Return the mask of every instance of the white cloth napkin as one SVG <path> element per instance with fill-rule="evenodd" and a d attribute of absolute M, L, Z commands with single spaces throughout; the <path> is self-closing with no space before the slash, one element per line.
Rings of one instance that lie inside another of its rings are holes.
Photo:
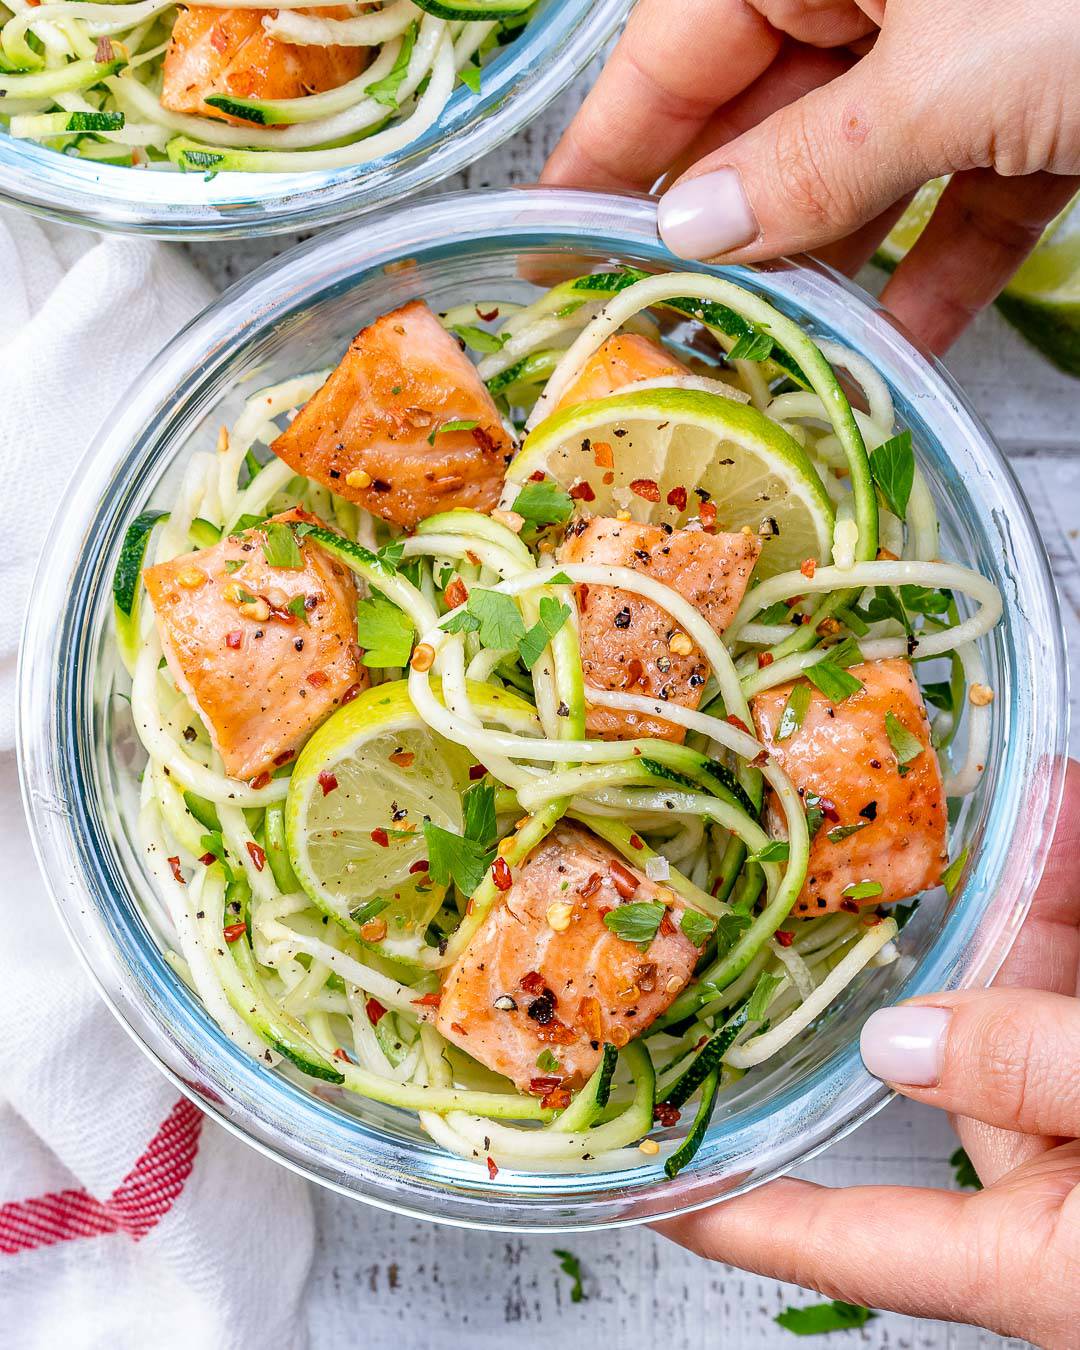
<path fill-rule="evenodd" d="M 9 621 L 0 626 L 0 854 L 5 862 L 0 908 L 0 1342 L 8 1350 L 297 1350 L 306 1344 L 299 1303 L 313 1251 L 313 1217 L 307 1185 L 203 1117 L 132 1043 L 97 995 L 66 941 L 39 877 L 18 795 L 13 747 L 16 643 L 37 556 L 60 495 L 78 489 L 78 462 L 99 425 L 147 361 L 212 295 L 176 248 L 147 241 L 105 239 L 0 209 L 0 491 L 7 528 L 0 556 L 0 589 Z"/>

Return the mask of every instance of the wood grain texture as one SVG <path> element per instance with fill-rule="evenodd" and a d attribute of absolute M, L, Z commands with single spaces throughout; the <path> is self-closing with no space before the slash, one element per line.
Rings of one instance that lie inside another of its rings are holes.
<path fill-rule="evenodd" d="M 374 1210 L 329 1192 L 317 1191 L 318 1247 L 306 1300 L 311 1350 L 456 1350 L 467 1345 L 472 1350 L 545 1350 L 552 1345 L 621 1347 L 660 1344 L 671 1350 L 775 1350 L 800 1344 L 772 1321 L 783 1306 L 817 1301 L 804 1291 L 702 1261 L 642 1229 L 564 1237 L 488 1234 L 438 1227 Z M 1080 634 L 1080 385 L 1051 369 L 993 311 L 981 317 L 947 362 L 1006 450 L 1040 524 L 1061 590 L 1066 634 L 1074 651 Z M 881 1183 L 950 1186 L 954 1136 L 942 1116 L 909 1103 L 896 1102 L 801 1173 L 822 1184 Z M 532 182 L 587 84 L 583 79 L 523 135 L 445 185 L 447 189 Z M 862 1330 L 835 1335 L 827 1345 L 875 1350 L 984 1350 L 1019 1345 L 975 1329 L 882 1314 Z M 217 284 L 226 285 L 305 235 L 268 240 L 184 246 L 195 263 Z M 569 1247 L 580 1257 L 585 1273 L 585 1302 L 571 1303 L 569 1279 L 559 1273 L 554 1247 Z M 1080 691 L 1073 689 L 1074 729 Z M 879 279 L 870 271 L 861 280 L 875 286 Z M 1080 751 L 1080 735 L 1074 730 L 1073 751 Z"/>

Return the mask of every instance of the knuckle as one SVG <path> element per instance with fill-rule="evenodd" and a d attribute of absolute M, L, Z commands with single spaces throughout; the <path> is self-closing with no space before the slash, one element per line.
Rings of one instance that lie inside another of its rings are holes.
<path fill-rule="evenodd" d="M 829 158 L 821 132 L 796 103 L 790 108 L 778 138 L 774 171 L 782 201 L 808 222 L 818 227 L 829 227 L 843 223 L 850 213 L 851 199 L 829 171 Z"/>
<path fill-rule="evenodd" d="M 988 1090 L 996 1123 L 1009 1128 L 1020 1129 L 1029 1124 L 1037 1110 L 1039 1070 L 1039 1039 L 1030 1020 L 1022 1016 L 1010 1004 L 995 1009 L 984 1018 L 978 1031 L 974 1062 L 979 1065 Z"/>

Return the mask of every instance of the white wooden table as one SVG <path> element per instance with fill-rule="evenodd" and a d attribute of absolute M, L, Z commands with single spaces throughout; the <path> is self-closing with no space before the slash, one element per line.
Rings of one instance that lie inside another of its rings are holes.
<path fill-rule="evenodd" d="M 786 1304 L 818 1301 L 801 1291 L 694 1258 L 642 1228 L 561 1238 L 464 1232 L 387 1214 L 321 1190 L 315 1197 L 319 1243 L 305 1302 L 312 1350 L 506 1350 L 546 1350 L 550 1346 L 663 1346 L 667 1350 L 762 1350 L 799 1344 L 771 1320 Z M 950 356 L 949 365 L 1005 448 L 1039 520 L 1061 589 L 1065 624 L 1072 651 L 1080 648 L 1080 382 L 1061 376 L 1038 357 L 993 313 L 985 314 Z M 897 1101 L 857 1133 L 806 1168 L 802 1174 L 824 1184 L 877 1183 L 951 1185 L 948 1157 L 957 1144 L 946 1121 L 937 1113 Z M 580 84 L 521 137 L 444 186 L 468 188 L 534 181 L 547 153 L 581 96 Z M 827 1344 L 895 1350 L 966 1350 L 1012 1343 L 973 1329 L 881 1314 L 863 1330 L 838 1334 Z M 284 239 L 186 247 L 198 266 L 222 286 L 295 242 Z M 579 1256 L 585 1272 L 585 1301 L 574 1306 L 552 1250 L 567 1246 Z M 1074 733 L 1073 752 L 1080 752 L 1080 733 Z"/>

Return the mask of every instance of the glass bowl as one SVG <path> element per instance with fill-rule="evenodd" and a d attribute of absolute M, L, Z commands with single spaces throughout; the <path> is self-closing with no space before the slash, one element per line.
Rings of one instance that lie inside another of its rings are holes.
<path fill-rule="evenodd" d="M 270 235 L 327 225 L 421 192 L 473 163 L 525 127 L 591 62 L 627 15 L 634 0 L 541 0 L 529 24 L 519 38 L 495 53 L 486 65 L 479 97 L 459 83 L 436 125 L 412 143 L 369 164 L 340 170 L 284 174 L 224 172 L 215 176 L 100 164 L 59 153 L 29 140 L 13 138 L 0 128 L 0 200 L 64 221 L 100 230 L 192 239 Z"/>
<path fill-rule="evenodd" d="M 278 1160 L 342 1192 L 412 1215 L 489 1228 L 555 1230 L 638 1222 L 700 1206 L 788 1171 L 868 1118 L 890 1095 L 860 1064 L 857 1033 L 869 1010 L 916 994 L 990 981 L 1024 917 L 1045 859 L 1060 803 L 1067 727 L 1066 677 L 1061 624 L 1047 558 L 1017 481 L 946 371 L 903 336 L 870 297 L 817 263 L 783 263 L 771 269 L 723 269 L 814 331 L 861 351 L 889 381 L 901 423 L 911 428 L 942 518 L 942 552 L 988 574 L 1005 594 L 1005 618 L 982 645 L 995 698 L 991 752 L 979 787 L 961 811 L 954 833 L 972 850 L 964 883 L 948 903 L 942 890 L 925 900 L 903 934 L 901 960 L 865 979 L 776 1065 L 745 1078 L 723 1100 L 702 1149 L 673 1183 L 651 1157 L 630 1171 L 551 1176 L 501 1170 L 493 1181 L 475 1163 L 446 1155 L 421 1134 L 413 1115 L 356 1099 L 348 1103 L 250 1059 L 223 1034 L 168 966 L 153 934 L 153 890 L 129 833 L 138 761 L 126 703 L 114 695 L 110 581 L 126 524 L 150 502 L 165 501 L 191 447 L 210 448 L 252 388 L 336 361 L 360 326 L 410 298 L 424 296 L 438 309 L 482 297 L 524 300 L 537 293 L 531 277 L 550 279 L 622 261 L 653 269 L 680 267 L 655 237 L 655 208 L 645 200 L 543 189 L 446 196 L 379 215 L 290 252 L 232 288 L 181 332 L 135 382 L 81 465 L 78 486 L 61 508 L 35 584 L 23 647 L 20 696 L 21 758 L 27 808 L 43 870 L 70 935 L 117 1016 L 152 1058 L 208 1113 Z"/>

